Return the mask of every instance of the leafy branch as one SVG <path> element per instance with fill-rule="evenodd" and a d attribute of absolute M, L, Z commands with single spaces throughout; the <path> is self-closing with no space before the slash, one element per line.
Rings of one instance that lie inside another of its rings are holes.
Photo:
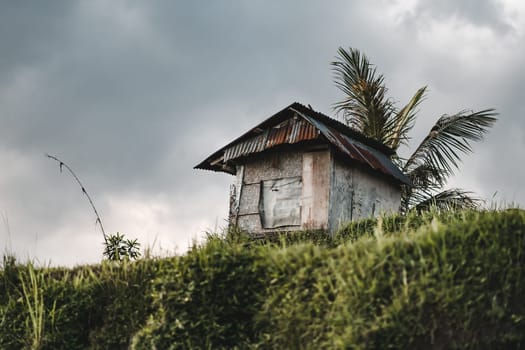
<path fill-rule="evenodd" d="M 118 233 L 109 236 L 108 239 L 109 242 L 106 244 L 105 249 L 103 254 L 111 261 L 120 261 L 128 259 L 132 259 L 134 260 L 139 258 L 141 254 L 140 251 L 140 244 L 137 239 L 132 240 L 130 239 L 125 239 L 125 235 Z"/>

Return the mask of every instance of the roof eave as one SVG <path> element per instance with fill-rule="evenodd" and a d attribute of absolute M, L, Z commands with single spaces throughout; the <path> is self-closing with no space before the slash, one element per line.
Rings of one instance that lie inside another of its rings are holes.
<path fill-rule="evenodd" d="M 314 126 L 323 134 L 318 125 L 310 119 L 318 119 L 319 122 L 334 130 L 351 138 L 369 148 L 374 149 L 385 157 L 391 162 L 391 156 L 395 154 L 395 150 L 377 141 L 367 137 L 357 131 L 352 129 L 338 121 L 312 109 L 304 106 L 300 103 L 294 102 L 260 123 L 218 150 L 193 168 L 233 174 L 236 173 L 235 169 L 229 161 L 224 162 L 225 153 L 228 148 L 251 137 L 255 137 L 260 134 L 262 130 L 279 123 L 290 117 L 290 112 L 298 116 Z M 392 178 L 396 181 L 406 185 L 411 186 L 410 180 L 396 167 L 397 171 L 385 171 L 376 169 L 369 164 L 373 170 L 381 172 Z M 333 142 L 327 139 L 328 144 Z M 325 139 L 328 135 L 323 135 Z M 220 158 L 223 159 L 221 164 Z"/>

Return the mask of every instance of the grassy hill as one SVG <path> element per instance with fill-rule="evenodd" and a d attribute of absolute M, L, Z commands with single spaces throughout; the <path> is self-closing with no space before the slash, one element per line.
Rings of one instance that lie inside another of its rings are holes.
<path fill-rule="evenodd" d="M 206 243 L 193 248 L 183 256 L 159 259 L 146 259 L 118 264 L 106 262 L 96 265 L 65 269 L 57 268 L 35 269 L 30 263 L 20 264 L 12 257 L 5 256 L 0 274 L 0 349 L 232 349 L 488 349 L 519 349 L 525 346 L 525 212 L 515 209 L 502 211 L 461 211 L 385 217 L 348 224 L 332 239 L 318 232 L 285 235 L 265 241 L 253 241 L 239 232 L 209 237 Z"/>

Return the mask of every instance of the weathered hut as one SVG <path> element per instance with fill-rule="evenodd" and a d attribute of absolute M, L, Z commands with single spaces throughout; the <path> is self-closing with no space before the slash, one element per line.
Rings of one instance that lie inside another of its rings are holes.
<path fill-rule="evenodd" d="M 254 234 L 283 230 L 324 229 L 334 232 L 340 223 L 378 215 L 384 212 L 398 212 L 401 199 L 401 186 L 409 184 L 409 180 L 391 160 L 394 151 L 381 143 L 373 140 L 329 117 L 297 103 L 293 103 L 264 121 L 211 155 L 194 168 L 225 172 L 236 176 L 230 191 L 230 222 Z"/>

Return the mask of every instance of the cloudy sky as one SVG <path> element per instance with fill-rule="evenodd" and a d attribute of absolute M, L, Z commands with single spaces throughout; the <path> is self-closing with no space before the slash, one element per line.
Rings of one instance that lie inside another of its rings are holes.
<path fill-rule="evenodd" d="M 478 110 L 493 107 L 500 113 L 500 120 L 472 155 L 464 158 L 463 168 L 449 183 L 475 191 L 480 196 L 496 202 L 524 206 L 525 149 L 525 3 L 520 0 L 481 0 L 275 1 L 57 1 L 3 1 L 0 10 L 0 250 L 15 253 L 21 259 L 32 258 L 51 265 L 71 265 L 101 261 L 102 237 L 89 204 L 72 177 L 59 171 L 58 164 L 44 157 L 46 153 L 58 156 L 74 169 L 95 202 L 107 232 L 121 232 L 164 254 L 185 251 L 192 239 L 226 224 L 230 175 L 191 169 L 203 158 L 293 101 L 310 104 L 317 110 L 333 116 L 332 105 L 342 97 L 333 84 L 329 63 L 334 60 L 338 46 L 362 49 L 385 76 L 390 94 L 399 103 L 406 102 L 419 87 L 427 84 L 430 90 L 412 134 L 414 143 L 421 140 L 437 117 L 464 109 Z"/>

